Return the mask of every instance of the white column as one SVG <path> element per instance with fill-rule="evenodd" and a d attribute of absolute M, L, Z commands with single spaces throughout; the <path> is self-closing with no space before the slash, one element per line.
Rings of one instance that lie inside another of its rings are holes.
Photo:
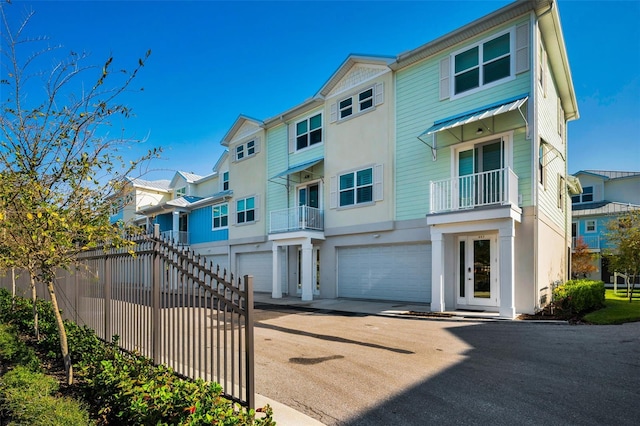
<path fill-rule="evenodd" d="M 272 284 L 272 297 L 277 299 L 282 298 L 282 285 L 280 281 L 281 277 L 281 270 L 280 253 L 279 246 L 274 242 L 272 246 L 272 262 L 273 267 Z"/>
<path fill-rule="evenodd" d="M 312 282 L 313 280 L 313 258 L 312 254 L 313 250 L 313 246 L 309 238 L 302 245 L 301 268 L 302 272 L 301 274 L 302 294 L 301 299 L 304 301 L 309 301 L 313 300 Z"/>
<path fill-rule="evenodd" d="M 499 268 L 500 278 L 500 303 L 499 312 L 501 317 L 511 318 L 515 318 L 515 228 L 514 221 L 510 220 L 508 226 L 500 227 L 499 234 L 499 258 L 500 264 Z"/>
<path fill-rule="evenodd" d="M 179 221 L 180 213 L 176 211 L 174 211 L 172 217 L 172 238 L 175 243 L 179 243 Z"/>
<path fill-rule="evenodd" d="M 444 242 L 442 233 L 433 226 L 431 228 L 432 258 L 432 280 L 431 287 L 432 285 L 431 310 L 433 312 L 443 312 L 445 308 L 444 299 Z"/>

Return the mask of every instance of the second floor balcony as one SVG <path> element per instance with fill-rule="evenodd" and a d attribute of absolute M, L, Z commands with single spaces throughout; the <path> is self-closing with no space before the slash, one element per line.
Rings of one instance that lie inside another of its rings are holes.
<path fill-rule="evenodd" d="M 572 237 L 572 248 L 574 251 L 579 240 L 582 240 L 586 246 L 588 250 L 594 250 L 596 251 L 601 249 L 601 240 L 599 235 L 589 236 L 585 236 L 584 235 L 577 237 Z"/>
<path fill-rule="evenodd" d="M 483 206 L 498 205 L 518 205 L 518 177 L 510 168 L 506 168 L 477 173 L 436 181 L 430 182 L 430 214 L 472 209 Z"/>
<path fill-rule="evenodd" d="M 305 230 L 320 231 L 324 231 L 324 216 L 323 211 L 317 208 L 306 206 L 300 206 L 296 207 L 272 211 L 270 213 L 270 222 L 269 233 L 278 233 L 300 231 Z"/>
<path fill-rule="evenodd" d="M 167 231 L 160 232 L 161 237 L 166 240 L 173 241 L 174 244 L 179 245 L 189 245 L 189 233 L 184 231 L 176 231 L 171 230 Z"/>

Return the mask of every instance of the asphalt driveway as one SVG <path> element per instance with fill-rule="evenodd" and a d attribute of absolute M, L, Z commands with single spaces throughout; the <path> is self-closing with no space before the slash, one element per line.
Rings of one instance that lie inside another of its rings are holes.
<path fill-rule="evenodd" d="M 402 318 L 332 312 L 302 311 L 287 306 L 264 306 L 256 311 L 256 391 L 330 425 L 427 425 L 431 424 L 556 425 L 640 425 L 640 322 L 616 326 L 596 326 L 538 323 L 519 321 L 481 321 Z"/>

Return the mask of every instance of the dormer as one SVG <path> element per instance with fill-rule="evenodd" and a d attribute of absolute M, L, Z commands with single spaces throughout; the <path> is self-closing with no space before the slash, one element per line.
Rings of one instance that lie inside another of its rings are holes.
<path fill-rule="evenodd" d="M 264 129 L 262 121 L 240 115 L 234 124 L 222 140 L 221 144 L 229 149 L 231 162 L 237 162 L 244 161 L 256 156 L 261 150 L 261 146 L 263 142 L 263 137 Z"/>

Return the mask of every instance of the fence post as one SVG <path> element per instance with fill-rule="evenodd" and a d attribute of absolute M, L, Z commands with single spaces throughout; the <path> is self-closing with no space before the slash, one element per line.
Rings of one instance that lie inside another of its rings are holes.
<path fill-rule="evenodd" d="M 159 225 L 155 224 L 153 233 L 154 239 L 152 277 L 152 321 L 151 325 L 152 339 L 152 357 L 155 363 L 159 363 L 160 359 L 160 295 L 161 267 L 160 258 Z"/>
<path fill-rule="evenodd" d="M 111 259 L 108 253 L 105 257 L 104 266 L 105 269 L 104 274 L 104 310 L 105 326 L 104 330 L 105 334 L 104 337 L 106 341 L 110 342 L 112 338 L 111 329 Z"/>
<path fill-rule="evenodd" d="M 253 316 L 254 306 L 253 283 L 253 275 L 245 275 L 244 277 L 246 297 L 245 300 L 246 305 L 245 322 L 246 331 L 245 335 L 246 343 L 246 364 L 245 368 L 247 377 L 246 389 L 247 395 L 247 404 L 250 409 L 255 409 L 255 391 L 254 348 L 254 320 Z"/>

